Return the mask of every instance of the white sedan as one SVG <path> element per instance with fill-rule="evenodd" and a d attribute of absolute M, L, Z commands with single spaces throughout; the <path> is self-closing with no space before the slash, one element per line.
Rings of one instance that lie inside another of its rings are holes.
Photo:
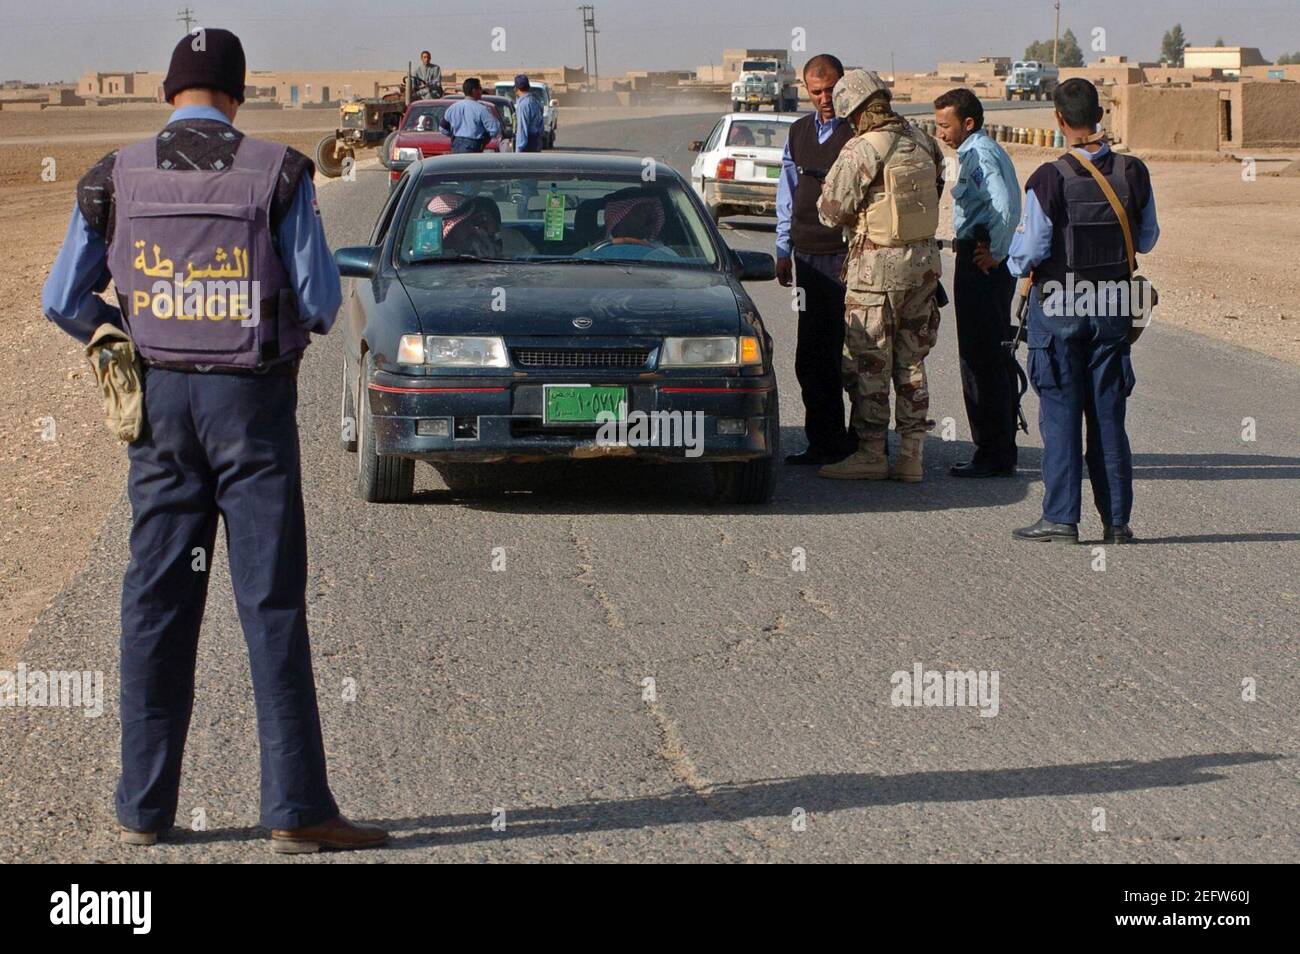
<path fill-rule="evenodd" d="M 800 116 L 780 114 L 759 115 L 739 112 L 722 115 L 706 140 L 691 142 L 690 149 L 700 153 L 691 169 L 691 185 L 704 201 L 715 221 L 727 215 L 775 215 L 777 184 L 780 177 L 783 152 L 791 126 Z"/>

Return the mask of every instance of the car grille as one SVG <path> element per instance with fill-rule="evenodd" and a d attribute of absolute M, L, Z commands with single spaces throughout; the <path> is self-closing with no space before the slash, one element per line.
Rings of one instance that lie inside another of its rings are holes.
<path fill-rule="evenodd" d="M 647 348 L 580 349 L 568 348 L 514 348 L 512 352 L 516 365 L 528 368 L 618 368 L 635 369 L 645 367 L 651 351 Z"/>

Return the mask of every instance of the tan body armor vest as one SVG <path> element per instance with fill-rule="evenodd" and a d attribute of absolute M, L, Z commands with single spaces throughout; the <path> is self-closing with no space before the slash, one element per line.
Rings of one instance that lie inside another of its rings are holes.
<path fill-rule="evenodd" d="M 874 246 L 899 247 L 935 238 L 939 220 L 939 199 L 935 161 L 927 145 L 908 125 L 903 132 L 881 129 L 864 134 L 867 141 L 881 157 L 881 166 L 867 193 L 868 203 L 857 224 L 856 233 L 866 237 Z"/>

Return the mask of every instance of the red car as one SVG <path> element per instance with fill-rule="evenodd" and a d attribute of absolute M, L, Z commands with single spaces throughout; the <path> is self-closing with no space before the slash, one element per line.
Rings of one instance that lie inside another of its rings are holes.
<path fill-rule="evenodd" d="M 430 100 L 417 100 L 408 107 L 397 130 L 392 133 L 385 144 L 385 159 L 390 172 L 390 189 L 394 187 L 407 167 L 422 158 L 451 153 L 451 138 L 438 127 L 447 108 L 464 98 L 461 94 Z M 515 123 L 513 103 L 506 97 L 484 95 L 481 101 L 489 106 L 500 123 L 502 132 L 488 142 L 485 152 L 513 152 L 513 134 Z"/>

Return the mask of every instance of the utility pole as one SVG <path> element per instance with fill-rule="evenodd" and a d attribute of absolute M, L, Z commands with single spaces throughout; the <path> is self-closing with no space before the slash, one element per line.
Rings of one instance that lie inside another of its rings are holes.
<path fill-rule="evenodd" d="M 587 11 L 590 7 L 581 6 L 577 8 L 583 16 L 584 32 L 584 82 L 589 85 L 591 72 L 590 71 L 589 46 L 587 26 Z"/>
<path fill-rule="evenodd" d="M 1053 48 L 1053 64 L 1059 66 L 1059 48 L 1060 26 L 1060 0 L 1056 0 L 1055 5 L 1055 28 Z"/>
<path fill-rule="evenodd" d="M 191 32 L 191 23 L 197 21 L 193 11 L 188 6 L 183 10 L 178 12 L 177 21 L 184 21 L 187 34 Z"/>
<path fill-rule="evenodd" d="M 890 84 L 896 87 L 896 78 L 894 62 L 894 52 L 890 51 L 890 58 L 891 65 L 890 74 Z"/>
<path fill-rule="evenodd" d="M 588 38 L 590 38 L 590 50 L 591 54 L 590 69 L 588 73 L 588 78 L 595 76 L 595 88 L 599 90 L 599 71 L 596 44 L 596 38 L 597 30 L 595 24 L 594 7 L 588 4 L 577 7 L 583 16 L 584 34 L 584 69 L 587 70 L 587 50 Z"/>

